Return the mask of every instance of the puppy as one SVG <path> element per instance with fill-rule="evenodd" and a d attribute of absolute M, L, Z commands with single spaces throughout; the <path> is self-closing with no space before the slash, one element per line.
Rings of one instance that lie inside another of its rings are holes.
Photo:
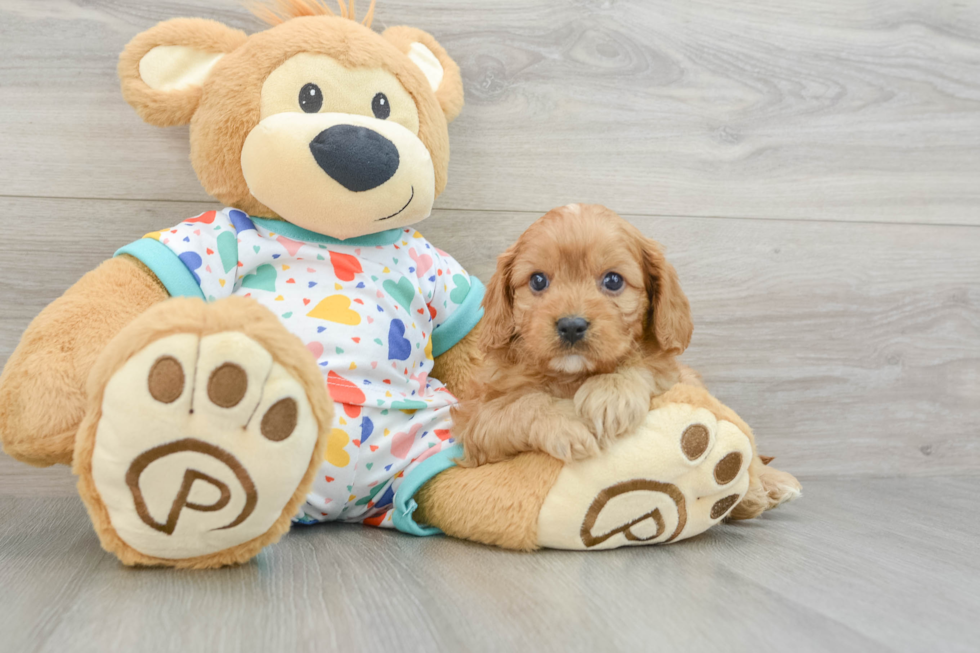
<path fill-rule="evenodd" d="M 505 459 L 523 451 L 542 451 L 564 461 L 592 456 L 611 440 L 640 426 L 649 411 L 651 398 L 680 382 L 701 386 L 700 377 L 676 359 L 690 344 L 693 328 L 688 301 L 680 287 L 675 269 L 666 261 L 659 245 L 606 207 L 571 205 L 553 210 L 537 221 L 501 256 L 487 290 L 480 342 L 486 361 L 463 402 L 454 409 L 454 433 L 464 446 L 462 465 L 471 466 Z M 754 436 L 748 432 L 753 448 L 749 490 L 729 516 L 745 520 L 801 495 L 801 484 L 791 475 L 766 465 L 771 461 L 756 454 Z"/>
<path fill-rule="evenodd" d="M 473 465 L 501 460 L 525 451 L 542 451 L 564 461 L 592 456 L 611 440 L 640 426 L 649 411 L 651 396 L 664 392 L 680 381 L 701 385 L 698 376 L 676 360 L 690 342 L 693 328 L 688 300 L 680 288 L 675 269 L 666 261 L 659 245 L 606 207 L 571 205 L 551 211 L 536 222 L 500 258 L 487 290 L 481 341 L 486 363 L 473 390 L 454 413 L 454 434 L 465 446 L 464 464 Z"/>

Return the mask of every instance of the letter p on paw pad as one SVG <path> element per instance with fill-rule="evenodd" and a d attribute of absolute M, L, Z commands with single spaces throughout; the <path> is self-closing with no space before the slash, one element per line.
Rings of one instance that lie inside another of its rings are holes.
<path fill-rule="evenodd" d="M 154 340 L 130 356 L 110 376 L 82 426 L 76 446 L 76 472 L 80 477 L 79 486 L 104 546 L 129 564 L 167 564 L 177 566 L 214 566 L 243 561 L 288 530 L 290 519 L 307 488 L 324 440 L 317 413 L 331 412 L 325 390 L 313 391 L 256 340 L 237 330 L 213 333 L 178 333 Z M 297 360 L 309 363 L 303 346 L 297 343 Z M 326 406 L 314 411 L 314 401 Z"/>

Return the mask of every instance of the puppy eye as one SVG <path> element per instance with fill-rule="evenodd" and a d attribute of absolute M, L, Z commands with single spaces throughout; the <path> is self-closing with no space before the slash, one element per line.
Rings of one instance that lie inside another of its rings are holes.
<path fill-rule="evenodd" d="M 614 272 L 610 272 L 605 275 L 602 284 L 603 288 L 611 292 L 617 292 L 623 288 L 624 284 L 624 280 L 622 276 Z"/>
<path fill-rule="evenodd" d="M 390 114 L 390 104 L 386 94 L 378 92 L 374 97 L 372 101 L 372 110 L 375 117 L 381 120 L 384 120 L 388 118 Z"/>
<path fill-rule="evenodd" d="M 542 273 L 535 273 L 530 276 L 529 285 L 534 292 L 539 292 L 543 291 L 548 287 L 549 283 L 547 276 Z"/>
<path fill-rule="evenodd" d="M 319 87 L 315 84 L 311 83 L 306 83 L 299 92 L 299 103 L 302 110 L 307 113 L 316 113 L 320 111 L 323 103 L 323 96 Z"/>

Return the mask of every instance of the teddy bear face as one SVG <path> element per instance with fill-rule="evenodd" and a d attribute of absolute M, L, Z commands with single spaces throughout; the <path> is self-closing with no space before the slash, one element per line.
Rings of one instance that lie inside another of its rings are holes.
<path fill-rule="evenodd" d="M 328 223 L 336 234 L 358 235 L 375 223 L 387 228 L 415 223 L 429 214 L 435 196 L 434 164 L 428 150 L 419 138 L 420 122 L 416 103 L 394 75 L 385 69 L 348 69 L 327 54 L 299 53 L 285 62 L 266 79 L 261 93 L 261 119 L 245 140 L 241 159 L 243 175 L 252 195 L 281 215 L 295 216 L 294 222 L 311 230 Z"/>
<path fill-rule="evenodd" d="M 445 187 L 448 162 L 448 122 L 462 106 L 462 86 L 457 67 L 430 35 L 411 28 L 397 27 L 380 34 L 351 20 L 332 16 L 293 18 L 249 37 L 212 21 L 180 19 L 163 23 L 134 39 L 119 61 L 125 97 L 149 123 L 163 124 L 191 123 L 191 161 L 204 188 L 218 199 L 255 216 L 283 219 L 312 231 L 344 239 L 412 224 L 429 216 L 434 200 Z"/>

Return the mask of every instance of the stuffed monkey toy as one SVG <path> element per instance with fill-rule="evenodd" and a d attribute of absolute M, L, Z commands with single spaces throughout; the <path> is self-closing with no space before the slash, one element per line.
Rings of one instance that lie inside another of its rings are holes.
<path fill-rule="evenodd" d="M 752 517 L 779 501 L 767 495 L 748 426 L 703 390 L 680 385 L 656 400 L 645 426 L 596 458 L 567 465 L 538 452 L 478 468 L 458 468 L 449 412 L 481 359 L 476 345 L 484 286 L 455 260 L 426 240 L 413 226 L 427 217 L 447 182 L 448 124 L 463 108 L 463 86 L 458 67 L 431 35 L 409 26 L 372 31 L 373 3 L 362 24 L 343 3 L 337 16 L 316 0 L 283 0 L 260 11 L 272 26 L 251 36 L 214 21 L 190 18 L 165 21 L 133 38 L 119 59 L 123 97 L 147 123 L 161 127 L 190 124 L 190 159 L 204 188 L 229 208 L 192 217 L 121 248 L 114 257 L 87 274 L 32 322 L 0 376 L 0 433 L 6 453 L 33 466 L 71 464 L 101 544 L 126 564 L 208 568 L 246 561 L 297 523 L 356 521 L 419 535 L 440 533 L 516 549 L 593 549 L 675 541 L 700 533 L 727 516 Z"/>

